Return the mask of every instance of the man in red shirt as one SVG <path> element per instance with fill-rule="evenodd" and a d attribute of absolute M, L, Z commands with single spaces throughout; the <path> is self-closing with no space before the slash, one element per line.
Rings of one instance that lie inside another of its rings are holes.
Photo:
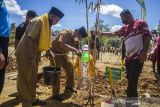
<path fill-rule="evenodd" d="M 151 33 L 151 49 L 152 49 L 156 48 L 154 47 L 157 46 L 158 39 L 158 35 L 156 31 L 157 30 L 152 30 Z M 156 53 L 151 55 L 151 52 L 148 56 L 150 57 L 148 58 L 151 62 L 152 61 L 153 72 L 155 73 L 155 69 L 157 60 L 156 57 Z"/>
<path fill-rule="evenodd" d="M 125 53 L 125 64 L 127 72 L 128 87 L 127 90 L 127 97 L 133 98 L 133 97 L 137 98 L 138 97 L 137 88 L 138 81 L 140 74 L 142 71 L 144 61 L 147 59 L 147 52 L 149 47 L 150 35 L 150 34 L 147 23 L 145 21 L 141 20 L 134 20 L 133 16 L 132 15 L 128 9 L 126 9 L 122 11 L 120 15 L 121 17 L 122 23 L 125 25 L 117 31 L 115 32 L 95 32 L 94 31 L 95 35 L 108 36 L 124 36 L 125 48 L 126 52 Z"/>
<path fill-rule="evenodd" d="M 157 57 L 155 58 L 157 62 L 157 72 L 160 78 L 160 35 L 159 33 L 158 38 L 157 45 L 153 48 L 149 55 L 149 59 L 153 59 L 154 55 L 155 56 Z"/>

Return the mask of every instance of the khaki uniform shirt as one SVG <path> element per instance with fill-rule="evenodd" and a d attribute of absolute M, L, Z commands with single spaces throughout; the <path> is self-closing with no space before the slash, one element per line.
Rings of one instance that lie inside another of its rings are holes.
<path fill-rule="evenodd" d="M 42 27 L 42 23 L 40 19 L 40 17 L 37 17 L 32 20 L 31 21 L 28 25 L 22 38 L 16 50 L 15 55 L 22 60 L 28 60 L 27 57 L 26 53 L 28 53 L 25 51 L 29 51 L 28 50 L 26 46 L 28 45 L 27 41 L 27 37 L 31 37 L 33 40 L 33 50 L 34 48 L 33 53 L 33 57 L 34 55 L 36 59 L 37 58 L 38 52 L 38 48 L 39 42 L 40 32 Z"/>
<path fill-rule="evenodd" d="M 73 32 L 72 30 L 62 30 L 55 39 L 55 40 L 52 41 L 52 51 L 56 53 L 63 54 L 67 53 L 70 51 L 64 47 L 63 46 L 62 44 L 66 44 L 76 48 L 78 49 L 79 47 L 79 41 L 74 41 Z"/>

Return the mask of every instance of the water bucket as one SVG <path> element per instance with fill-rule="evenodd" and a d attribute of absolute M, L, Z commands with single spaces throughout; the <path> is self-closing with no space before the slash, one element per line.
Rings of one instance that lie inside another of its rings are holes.
<path fill-rule="evenodd" d="M 109 70 L 109 67 L 106 67 L 106 72 L 105 73 L 106 77 L 108 77 L 109 79 L 110 75 L 110 69 L 111 71 L 113 80 L 121 80 L 121 75 L 122 69 L 118 68 L 110 68 Z"/>
<path fill-rule="evenodd" d="M 59 74 L 61 70 L 61 68 L 56 67 L 52 66 L 48 66 L 43 68 L 44 74 L 44 83 L 47 85 L 55 85 L 57 81 L 57 77 Z"/>

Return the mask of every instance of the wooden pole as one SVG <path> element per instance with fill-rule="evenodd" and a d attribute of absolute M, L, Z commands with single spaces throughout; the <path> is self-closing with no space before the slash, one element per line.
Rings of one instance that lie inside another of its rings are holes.
<path fill-rule="evenodd" d="M 96 31 L 100 30 L 99 29 L 99 16 L 100 6 L 100 2 L 101 1 L 97 0 L 97 5 L 96 12 L 97 10 L 96 17 L 96 23 L 95 28 L 96 26 Z M 96 39 L 96 35 L 95 34 L 94 47 L 94 58 L 96 64 L 96 41 L 97 43 Z"/>
<path fill-rule="evenodd" d="M 89 31 L 89 27 L 88 18 L 88 0 L 84 0 L 86 1 L 86 19 L 87 29 L 87 33 Z"/>

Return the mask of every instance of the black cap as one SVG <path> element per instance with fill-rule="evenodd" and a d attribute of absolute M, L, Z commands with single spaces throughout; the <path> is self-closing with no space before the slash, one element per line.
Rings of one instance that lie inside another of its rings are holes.
<path fill-rule="evenodd" d="M 128 9 L 124 9 L 120 14 L 120 16 L 125 15 L 131 15 L 131 13 Z"/>
<path fill-rule="evenodd" d="M 53 14 L 59 17 L 60 18 L 62 18 L 64 15 L 60 10 L 54 7 L 53 6 L 49 12 L 49 14 Z"/>
<path fill-rule="evenodd" d="M 26 15 L 26 16 L 34 18 L 34 17 L 38 16 L 34 10 L 28 10 L 27 14 Z"/>
<path fill-rule="evenodd" d="M 86 30 L 84 26 L 83 26 L 77 30 L 79 31 L 79 32 L 83 38 L 87 37 L 88 35 Z"/>

